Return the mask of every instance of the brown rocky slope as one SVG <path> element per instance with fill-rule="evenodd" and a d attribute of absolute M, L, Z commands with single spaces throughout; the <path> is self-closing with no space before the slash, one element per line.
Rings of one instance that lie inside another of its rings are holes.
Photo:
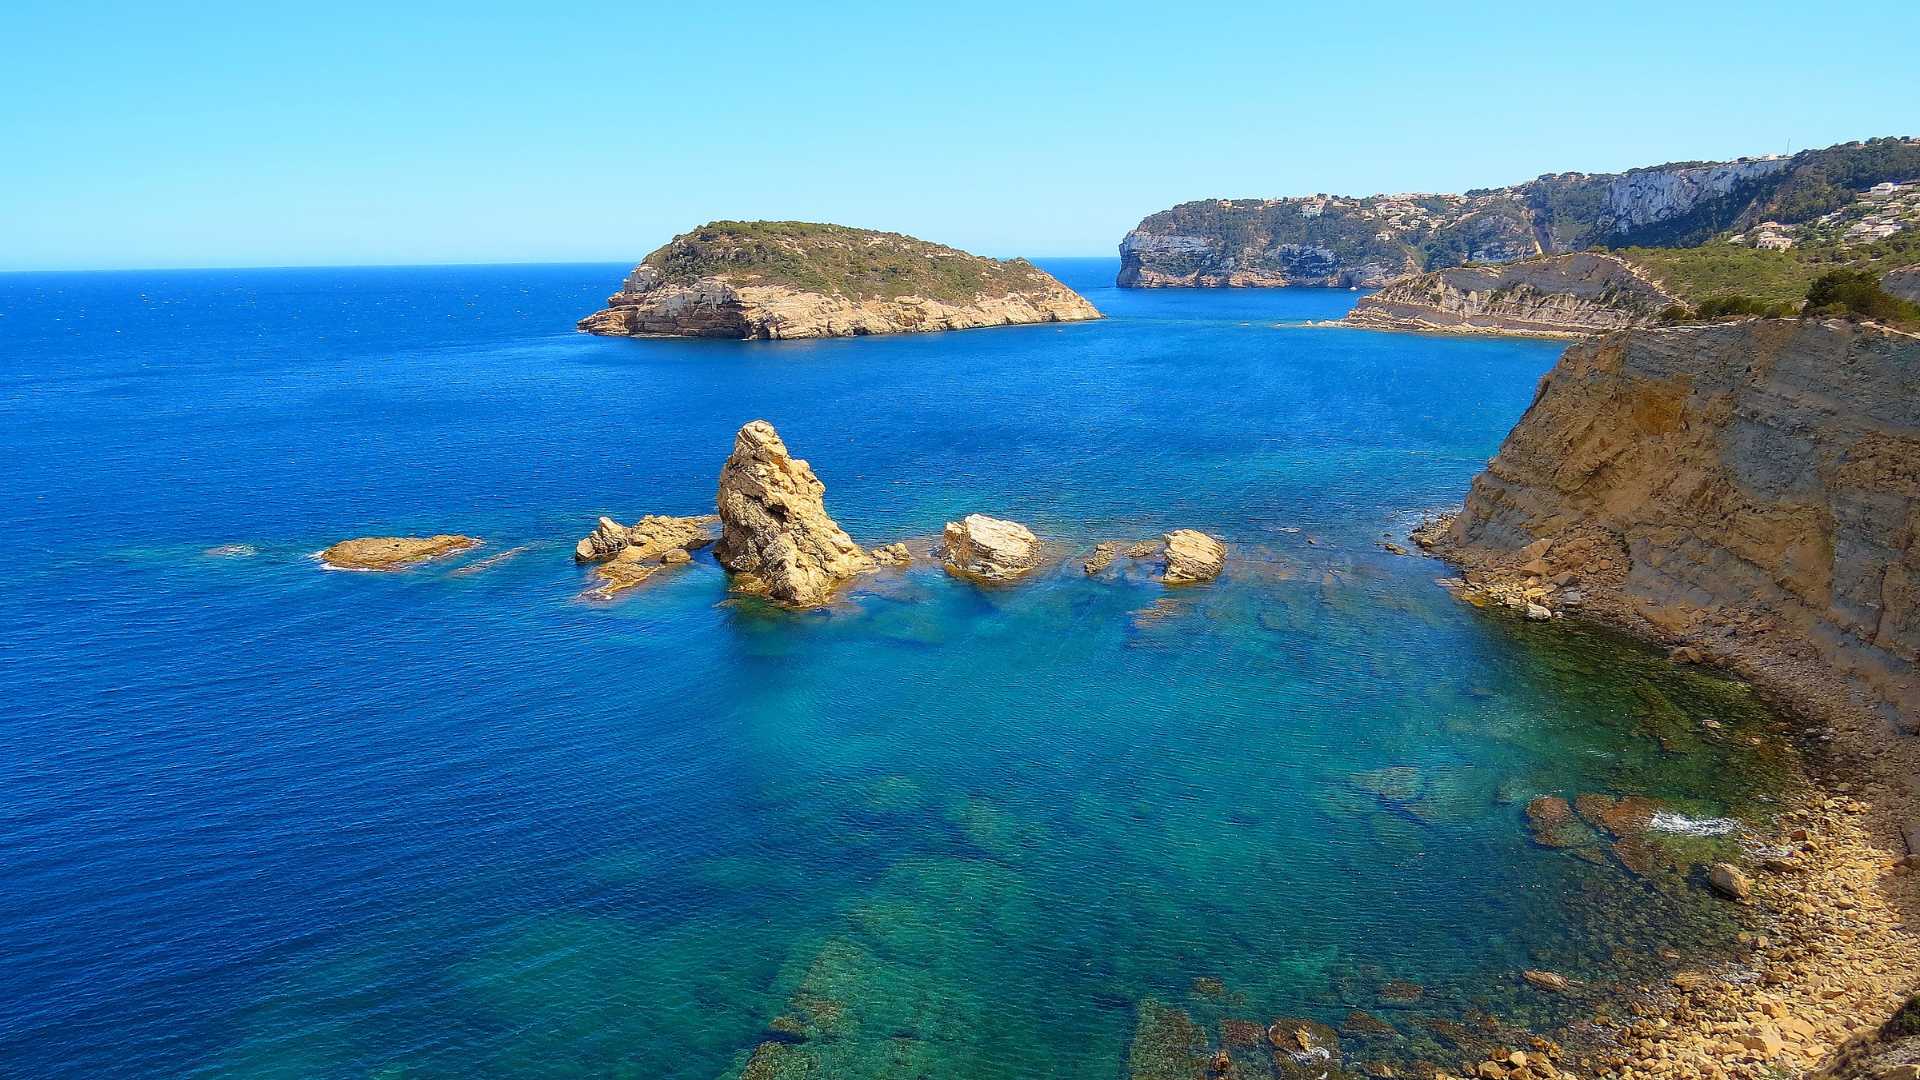
<path fill-rule="evenodd" d="M 1596 253 L 1575 253 L 1500 265 L 1449 268 L 1404 278 L 1360 300 L 1344 319 L 1344 324 L 1375 329 L 1487 333 L 1544 336 L 1576 336 L 1649 325 L 1679 299 L 1619 257 Z"/>
<path fill-rule="evenodd" d="M 1824 788 L 1776 822 L 1782 834 L 1751 850 L 1752 894 L 1741 907 L 1756 947 L 1751 960 L 1680 988 L 1651 989 L 1592 1072 L 1617 1077 L 1798 1077 L 1854 1035 L 1831 1076 L 1893 1077 L 1920 1049 L 1871 1034 L 1920 984 L 1919 840 L 1916 653 L 1920 631 L 1920 337 L 1871 325 L 1809 320 L 1754 321 L 1626 331 L 1573 346 L 1542 382 L 1535 399 L 1452 522 L 1416 536 L 1462 567 L 1464 580 L 1447 582 L 1466 599 L 1597 618 L 1672 644 L 1676 659 L 1725 664 L 1804 716 L 1819 760 L 1848 777 L 1820 776 Z"/>

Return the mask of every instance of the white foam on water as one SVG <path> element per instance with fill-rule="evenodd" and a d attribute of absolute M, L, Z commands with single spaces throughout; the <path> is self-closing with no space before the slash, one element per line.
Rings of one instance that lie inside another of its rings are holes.
<path fill-rule="evenodd" d="M 1694 836 L 1722 836 L 1738 831 L 1741 822 L 1730 818 L 1712 818 L 1696 819 L 1665 811 L 1655 811 L 1650 822 L 1650 828 L 1657 831 Z"/>

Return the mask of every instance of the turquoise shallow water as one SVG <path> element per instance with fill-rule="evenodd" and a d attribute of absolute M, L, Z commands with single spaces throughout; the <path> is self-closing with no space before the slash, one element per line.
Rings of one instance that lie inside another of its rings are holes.
<path fill-rule="evenodd" d="M 1688 819 L 1760 815 L 1791 764 L 1748 739 L 1774 725 L 1746 691 L 1599 632 L 1530 625 L 1462 606 L 1432 584 L 1445 567 L 1378 548 L 1429 509 L 1458 501 L 1557 354 L 1556 344 L 1387 335 L 1301 326 L 1346 310 L 1344 291 L 1119 293 L 1106 259 L 1054 267 L 1114 317 L 1097 324 L 809 343 L 608 342 L 568 331 L 619 279 L 617 266 L 0 276 L 1 638 L 12 690 L 0 700 L 0 1065 L 8 1076 L 398 1077 L 1149 1076 L 1181 1014 L 1211 1049 L 1231 1021 L 1375 1013 L 1394 1030 L 1347 1038 L 1348 1059 L 1458 1056 L 1491 1022 L 1550 1026 L 1567 1007 L 1516 985 L 1524 966 L 1595 978 L 1652 964 L 1653 947 L 1718 948 L 1733 928 L 1685 879 L 1711 840 L 1662 840 L 1634 873 L 1597 840 L 1571 854 L 1531 844 L 1521 806 L 1535 793 L 1645 794 Z M 925 569 L 867 579 L 842 606 L 799 616 L 732 601 L 709 557 L 614 604 L 584 604 L 569 548 L 599 514 L 701 513 L 738 424 L 768 418 L 828 484 L 830 510 L 868 544 L 922 535 L 971 510 L 1014 517 L 1070 547 L 1193 525 L 1227 538 L 1235 559 L 1213 587 L 1169 593 L 1134 570 L 1090 581 L 1070 562 L 1012 589 L 984 590 Z M 309 554 L 346 535 L 467 531 L 516 556 L 464 575 L 467 559 L 398 576 L 320 572 Z M 1424 985 L 1417 1002 L 1381 996 L 1389 979 Z"/>

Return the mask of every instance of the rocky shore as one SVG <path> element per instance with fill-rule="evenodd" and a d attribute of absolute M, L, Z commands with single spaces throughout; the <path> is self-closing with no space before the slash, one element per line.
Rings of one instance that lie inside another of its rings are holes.
<path fill-rule="evenodd" d="M 1878 1030 L 1920 987 L 1920 900 L 1913 847 L 1920 840 L 1914 661 L 1920 620 L 1909 581 L 1920 580 L 1920 556 L 1908 525 L 1920 511 L 1920 405 L 1911 390 L 1920 338 L 1868 325 L 1759 319 L 1745 323 L 1624 332 L 1569 348 L 1456 516 L 1417 530 L 1416 541 L 1462 568 L 1446 585 L 1469 602 L 1506 605 L 1537 619 L 1577 614 L 1668 644 L 1676 661 L 1719 665 L 1738 673 L 1804 721 L 1819 788 L 1778 817 L 1772 834 L 1750 837 L 1740 864 L 1716 876 L 1749 927 L 1749 955 L 1714 970 L 1680 973 L 1668 984 L 1627 991 L 1624 1016 L 1610 1008 L 1579 1034 L 1585 1072 L 1603 1077 L 1764 1077 L 1801 1075 L 1826 1061 L 1831 1076 L 1887 1076 L 1917 1049 Z M 1474 1067 L 1480 1077 L 1536 1075 L 1495 1062 Z"/>
<path fill-rule="evenodd" d="M 605 336 L 678 336 L 747 339 L 790 339 L 918 332 L 1096 319 L 1102 316 L 1087 300 L 1024 260 L 992 260 L 898 234 L 797 222 L 716 222 L 673 239 L 635 267 L 605 308 L 579 321 L 580 331 Z"/>

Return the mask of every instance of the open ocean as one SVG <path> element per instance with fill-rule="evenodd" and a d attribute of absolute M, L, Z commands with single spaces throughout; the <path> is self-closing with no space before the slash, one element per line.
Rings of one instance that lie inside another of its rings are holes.
<path fill-rule="evenodd" d="M 617 287 L 624 265 L 0 275 L 0 976 L 0 1076 L 19 1078 L 726 1078 L 822 1077 L 1151 1078 L 1164 1049 L 1293 1016 L 1347 1025 L 1347 1060 L 1455 1060 L 1485 1022 L 1551 1026 L 1571 1007 L 1520 983 L 1524 967 L 1601 980 L 1653 969 L 1658 945 L 1695 955 L 1730 947 L 1734 922 L 1686 880 L 1686 865 L 1723 840 L 1666 834 L 1675 869 L 1635 874 L 1601 841 L 1570 853 L 1531 843 L 1522 806 L 1535 793 L 1649 794 L 1682 820 L 1757 816 L 1796 770 L 1749 691 L 1606 633 L 1472 609 L 1436 586 L 1443 564 L 1383 551 L 1425 512 L 1458 503 L 1563 347 L 1559 343 L 1385 334 L 1301 325 L 1342 315 L 1358 294 L 1328 290 L 1118 291 L 1111 259 L 1046 263 L 1111 317 L 1099 323 L 790 343 L 607 340 L 571 331 Z M 767 418 L 827 484 L 828 510 L 865 545 L 923 536 L 969 511 L 1014 518 L 1075 549 L 1193 526 L 1230 542 L 1229 572 L 1213 586 L 1169 592 L 1138 571 L 1090 581 L 1072 559 L 1016 587 L 985 590 L 927 568 L 864 579 L 843 605 L 799 615 L 733 601 L 709 553 L 613 603 L 586 603 L 570 548 L 601 516 L 708 513 L 734 430 Z M 347 536 L 437 532 L 485 537 L 474 554 L 401 574 L 323 573 L 312 553 Z"/>

